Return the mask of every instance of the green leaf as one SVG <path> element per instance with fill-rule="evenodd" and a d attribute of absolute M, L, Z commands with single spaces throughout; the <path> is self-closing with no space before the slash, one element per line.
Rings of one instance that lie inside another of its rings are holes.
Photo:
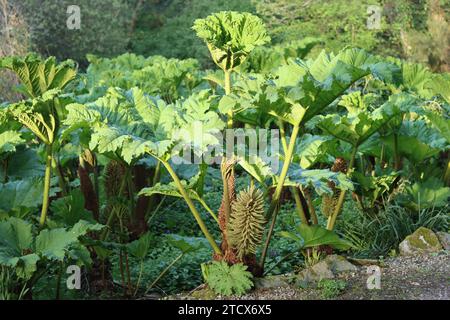
<path fill-rule="evenodd" d="M 307 55 L 317 44 L 321 43 L 320 39 L 310 37 L 306 37 L 301 39 L 268 47 L 258 47 L 253 50 L 245 62 L 240 68 L 242 71 L 267 74 L 274 71 L 281 65 L 286 64 L 288 60 L 297 58 L 304 59 Z"/>
<path fill-rule="evenodd" d="M 400 87 L 408 90 L 417 92 L 421 96 L 425 98 L 431 98 L 432 95 L 431 91 L 427 88 L 432 75 L 428 68 L 420 64 L 412 63 L 402 63 L 401 68 L 401 78 Z"/>
<path fill-rule="evenodd" d="M 10 156 L 8 163 L 6 174 L 10 180 L 27 180 L 45 176 L 44 175 L 45 167 L 38 156 L 37 150 L 28 148 L 24 149 L 20 147 L 15 153 Z"/>
<path fill-rule="evenodd" d="M 446 102 L 450 104 L 450 76 L 447 72 L 447 74 L 441 74 L 433 75 L 430 82 L 429 81 L 428 85 L 434 92 L 436 94 L 440 95 Z"/>
<path fill-rule="evenodd" d="M 69 60 L 57 65 L 56 57 L 50 57 L 46 60 L 43 60 L 32 53 L 24 58 L 20 57 L 7 57 L 0 60 L 0 68 L 6 68 L 16 73 L 22 85 L 21 92 L 25 94 L 30 98 L 36 98 L 41 96 L 49 90 L 57 89 L 61 90 L 76 77 L 77 72 L 74 66 L 74 62 Z"/>
<path fill-rule="evenodd" d="M 26 250 L 31 249 L 33 239 L 31 229 L 32 228 L 31 224 L 23 220 L 15 218 L 11 218 L 6 221 L 0 222 L 0 235 L 1 233 L 0 243 L 2 250 L 7 250 L 12 253 L 16 255 L 20 255 Z"/>
<path fill-rule="evenodd" d="M 201 265 L 204 278 L 209 287 L 217 294 L 228 296 L 235 295 L 240 296 L 248 292 L 253 287 L 252 274 L 247 271 L 247 267 L 241 263 L 235 264 L 230 266 L 224 261 L 215 261 L 209 264 L 203 264 Z"/>
<path fill-rule="evenodd" d="M 342 239 L 334 232 L 326 229 L 318 225 L 310 226 L 304 224 L 300 224 L 297 228 L 297 233 L 283 232 L 280 234 L 284 237 L 297 241 L 302 240 L 302 247 L 303 249 L 326 245 L 330 246 L 335 249 L 342 250 L 347 250 L 352 247 L 352 244 L 346 240 Z"/>
<path fill-rule="evenodd" d="M 130 53 L 125 54 L 112 58 L 102 58 L 91 55 L 87 56 L 90 64 L 87 70 L 87 88 L 110 87 L 119 87 L 126 90 L 138 87 L 145 93 L 156 96 L 160 96 L 167 101 L 174 101 L 189 92 L 200 83 L 201 77 L 198 71 L 199 65 L 198 61 L 194 59 L 188 59 L 182 60 L 171 58 L 167 58 L 160 56 L 151 56 L 147 58 Z"/>
<path fill-rule="evenodd" d="M 397 133 L 398 145 L 398 151 L 399 153 L 415 163 L 421 163 L 426 159 L 438 154 L 441 150 L 445 150 L 449 148 L 449 146 L 446 140 L 439 132 L 429 125 L 423 120 L 418 119 L 413 121 L 403 121 L 402 124 Z M 393 154 L 394 149 L 394 135 L 390 135 L 382 139 Z"/>
<path fill-rule="evenodd" d="M 265 162 L 260 158 L 252 155 L 249 159 L 239 158 L 238 163 L 240 166 L 266 189 L 270 186 L 267 185 L 267 180 L 275 177 L 276 173 L 272 169 L 269 164 Z"/>
<path fill-rule="evenodd" d="M 210 15 L 204 19 L 199 19 L 195 20 L 193 28 L 197 33 L 197 36 L 206 42 L 213 58 L 214 62 L 224 70 L 230 70 L 241 65 L 254 48 L 268 43 L 270 39 L 264 26 L 262 20 L 258 17 L 249 13 L 243 13 L 231 11 L 224 11 Z"/>
<path fill-rule="evenodd" d="M 65 131 L 65 136 L 72 132 L 81 128 L 89 132 L 89 148 L 110 157 L 119 157 L 129 164 L 134 163 L 147 153 L 159 159 L 163 158 L 167 160 L 171 155 L 177 155 L 185 147 L 191 147 L 197 154 L 205 152 L 209 146 L 217 144 L 218 140 L 215 134 L 225 125 L 216 113 L 211 110 L 211 98 L 208 91 L 201 91 L 170 105 L 159 99 L 154 99 L 143 94 L 137 87 L 127 91 L 115 88 L 110 88 L 104 97 L 100 98 L 95 102 L 86 105 L 74 104 L 68 106 L 68 114 L 65 124 L 70 127 Z"/>
<path fill-rule="evenodd" d="M 92 213 L 85 209 L 85 202 L 84 197 L 80 189 L 73 189 L 68 196 L 61 198 L 52 201 L 50 206 L 51 210 L 54 214 L 53 219 L 61 223 L 65 226 L 71 227 L 81 220 L 90 221 L 88 222 L 95 223 Z"/>
<path fill-rule="evenodd" d="M 327 148 L 331 139 L 328 137 L 306 134 L 304 134 L 298 142 L 299 142 L 296 146 L 296 150 L 294 154 L 294 162 L 299 163 L 301 168 L 306 169 L 312 166 L 317 162 L 327 162 L 328 159 Z"/>
<path fill-rule="evenodd" d="M 103 226 L 99 224 L 93 224 L 83 220 L 81 220 L 73 226 L 69 231 L 64 228 L 60 228 L 48 230 L 44 230 L 37 236 L 35 245 L 36 249 L 36 253 L 48 259 L 62 261 L 71 248 L 75 245 L 79 247 L 78 238 L 87 234 L 88 232 L 101 230 Z"/>
<path fill-rule="evenodd" d="M 174 197 L 183 198 L 177 187 L 174 183 L 166 184 L 157 183 L 155 186 L 142 189 L 139 193 L 140 197 L 142 195 L 149 197 L 155 194 L 159 194 L 167 196 Z M 201 201 L 201 198 L 195 190 L 193 186 L 189 186 L 183 179 L 182 183 L 191 200 Z"/>
<path fill-rule="evenodd" d="M 82 220 L 81 220 L 74 224 L 73 226 L 69 231 L 70 233 L 78 238 L 85 235 L 89 232 L 93 232 L 100 231 L 104 228 L 104 225 L 103 225 L 93 222 Z"/>
<path fill-rule="evenodd" d="M 362 144 L 385 125 L 393 118 L 407 112 L 412 105 L 413 100 L 410 96 L 403 94 L 390 96 L 390 100 L 372 112 L 364 110 L 359 110 L 344 116 L 336 114 L 332 114 L 325 116 L 317 116 L 314 120 L 315 124 L 322 130 L 340 140 L 345 141 L 356 147 Z"/>
<path fill-rule="evenodd" d="M 429 112 L 431 113 L 427 113 L 427 116 L 434 126 L 441 134 L 446 140 L 448 144 L 449 142 L 450 144 L 450 119 L 446 119 L 443 115 L 439 115 L 434 113 Z"/>
<path fill-rule="evenodd" d="M 31 252 L 33 242 L 32 227 L 29 223 L 23 220 L 15 218 L 9 218 L 8 220 L 0 222 L 0 265 L 7 266 L 15 269 L 16 273 L 20 278 L 27 279 L 31 278 L 31 277 L 36 270 L 36 264 L 40 258 L 35 254 L 26 252 Z"/>
<path fill-rule="evenodd" d="M 63 228 L 56 229 L 48 230 L 43 230 L 36 238 L 36 253 L 51 260 L 63 261 L 64 258 L 70 246 L 77 243 L 78 237 L 75 233 L 70 232 Z"/>
<path fill-rule="evenodd" d="M 430 178 L 423 182 L 417 182 L 410 186 L 406 187 L 407 195 L 400 195 L 399 199 L 404 205 L 413 209 L 418 210 L 437 207 L 442 207 L 448 204 L 450 196 L 450 188 L 445 186 L 443 182 L 436 178 Z"/>
<path fill-rule="evenodd" d="M 275 79 L 262 86 L 258 94 L 248 97 L 246 104 L 254 106 L 282 121 L 297 125 L 310 119 L 321 112 L 343 94 L 356 82 L 366 76 L 371 74 L 381 78 L 388 78 L 396 70 L 390 65 L 381 63 L 374 57 L 359 49 L 346 49 L 335 55 L 329 55 L 323 52 L 314 60 L 303 61 L 301 60 L 291 61 L 286 65 L 280 67 L 274 74 Z"/>
<path fill-rule="evenodd" d="M 304 170 L 302 169 L 291 169 L 289 175 L 289 180 L 298 184 L 304 187 L 312 187 L 320 195 L 329 194 L 333 193 L 329 186 L 329 182 L 333 182 L 338 189 L 345 190 L 352 190 L 354 189 L 353 185 L 351 181 L 344 173 L 338 172 L 334 172 L 329 170 L 323 169 Z"/>
<path fill-rule="evenodd" d="M 147 255 L 150 249 L 151 244 L 153 240 L 154 240 L 152 235 L 148 232 L 147 232 L 138 239 L 128 244 L 127 243 L 127 248 L 128 252 L 136 258 L 140 260 L 144 260 Z"/>
<path fill-rule="evenodd" d="M 72 246 L 71 247 L 68 252 L 68 256 L 71 260 L 76 261 L 78 266 L 91 266 L 93 261 L 92 260 L 90 251 L 83 245 L 81 243 L 77 243 Z"/>
<path fill-rule="evenodd" d="M 209 244 L 205 238 L 192 237 L 188 237 L 182 236 L 175 234 L 169 234 L 171 235 L 167 235 L 169 243 L 183 252 L 184 254 L 191 253 L 200 249 L 205 248 L 209 248 Z"/>
<path fill-rule="evenodd" d="M 31 179 L 29 180 L 14 181 L 4 184 L 0 184 L 0 209 L 6 212 L 23 207 L 28 208 L 36 208 L 42 204 L 42 200 L 43 184 L 40 179 Z M 55 194 L 55 190 L 51 190 L 50 196 L 53 196 Z"/>
<path fill-rule="evenodd" d="M 7 131 L 0 133 L 0 154 L 8 152 L 15 152 L 16 150 L 16 146 L 25 142 L 26 141 L 22 138 L 20 133 L 16 131 Z"/>

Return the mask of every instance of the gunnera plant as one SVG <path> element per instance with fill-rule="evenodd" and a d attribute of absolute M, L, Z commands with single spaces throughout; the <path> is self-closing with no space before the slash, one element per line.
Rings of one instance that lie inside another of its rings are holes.
<path fill-rule="evenodd" d="M 228 236 L 230 245 L 236 250 L 237 256 L 241 261 L 245 257 L 256 253 L 257 246 L 261 243 L 264 231 L 264 226 L 266 222 L 264 215 L 264 200 L 263 193 L 253 186 L 240 192 L 235 202 L 233 202 L 231 214 L 228 226 Z"/>

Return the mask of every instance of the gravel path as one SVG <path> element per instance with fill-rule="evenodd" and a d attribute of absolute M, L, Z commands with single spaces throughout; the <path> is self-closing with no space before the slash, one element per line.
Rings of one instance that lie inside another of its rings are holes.
<path fill-rule="evenodd" d="M 346 281 L 347 285 L 345 290 L 335 299 L 344 300 L 354 300 L 365 299 L 376 300 L 380 299 L 385 300 L 430 300 L 450 300 L 450 256 L 447 252 L 437 255 L 432 255 L 413 257 L 405 257 L 391 258 L 386 260 L 380 265 L 381 269 L 381 290 L 367 290 L 367 267 L 359 267 L 357 272 L 344 274 L 341 274 L 338 278 Z M 300 289 L 289 287 L 291 288 L 279 288 L 271 290 L 257 290 L 241 298 L 243 299 L 321 299 L 321 291 L 316 289 Z"/>
<path fill-rule="evenodd" d="M 389 258 L 380 263 L 381 271 L 381 290 L 368 290 L 366 282 L 368 277 L 367 270 L 367 266 L 362 266 L 358 267 L 358 271 L 339 275 L 336 279 L 343 279 L 346 283 L 346 288 L 334 299 L 343 300 L 358 300 L 362 299 L 379 300 L 450 300 L 450 256 L 448 252 L 440 252 L 442 253 L 423 256 Z M 276 300 L 311 300 L 322 299 L 320 290 L 311 288 L 303 289 L 292 286 L 268 289 L 261 289 L 255 290 L 241 297 L 230 297 L 226 300 L 263 300 L 267 299 Z M 178 295 L 170 297 L 173 299 L 192 299 L 192 296 L 186 296 Z M 197 298 L 203 296 L 200 294 L 194 294 Z M 226 299 L 218 297 L 217 299 Z"/>

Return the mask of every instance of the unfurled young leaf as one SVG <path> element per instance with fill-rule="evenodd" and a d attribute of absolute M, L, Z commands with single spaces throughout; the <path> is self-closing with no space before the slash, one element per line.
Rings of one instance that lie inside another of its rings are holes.
<path fill-rule="evenodd" d="M 204 279 L 210 288 L 217 294 L 228 296 L 235 295 L 240 296 L 248 292 L 253 287 L 252 274 L 248 271 L 246 266 L 240 263 L 230 266 L 224 261 L 215 261 L 208 264 L 202 264 L 201 266 Z"/>
<path fill-rule="evenodd" d="M 204 40 L 207 44 L 215 63 L 224 70 L 231 70 L 242 64 L 250 53 L 255 47 L 263 45 L 269 42 L 270 38 L 261 19 L 256 16 L 249 13 L 243 13 L 231 11 L 223 11 L 211 15 L 204 19 L 199 19 L 194 22 L 193 28 L 197 33 L 198 37 Z"/>

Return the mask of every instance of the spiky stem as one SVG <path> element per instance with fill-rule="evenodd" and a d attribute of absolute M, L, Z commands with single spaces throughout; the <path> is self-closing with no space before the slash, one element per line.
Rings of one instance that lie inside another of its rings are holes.
<path fill-rule="evenodd" d="M 52 162 L 52 168 L 54 173 L 55 171 L 58 177 L 58 181 L 61 192 L 63 196 L 67 196 L 68 192 L 67 184 L 66 183 L 61 167 L 59 160 L 55 159 L 57 158 L 57 155 L 53 157 Z"/>
<path fill-rule="evenodd" d="M 53 154 L 53 151 L 52 144 L 50 144 L 46 146 L 46 166 L 44 180 L 43 201 L 40 219 L 40 225 L 42 228 L 45 224 L 48 211 L 49 203 L 49 196 L 51 180 Z"/>
<path fill-rule="evenodd" d="M 226 96 L 231 94 L 231 70 L 224 70 L 224 77 L 225 75 L 224 82 L 224 86 Z M 230 130 L 233 126 L 233 110 L 230 110 L 228 113 L 228 127 Z"/>
<path fill-rule="evenodd" d="M 396 134 L 394 134 L 394 155 L 395 161 L 394 168 L 396 171 L 400 170 L 401 165 L 400 160 L 401 160 L 400 157 L 398 145 L 398 135 Z"/>
<path fill-rule="evenodd" d="M 292 194 L 293 194 L 297 210 L 298 213 L 300 218 L 303 223 L 308 224 L 308 223 L 303 206 L 300 199 L 299 189 L 295 187 L 291 187 L 290 189 Z M 284 123 L 281 121 L 279 121 L 278 125 L 280 129 L 280 136 L 284 153 L 285 154 L 287 154 L 288 147 Z"/>
<path fill-rule="evenodd" d="M 161 162 L 167 170 L 185 201 L 188 206 L 206 238 L 216 254 L 221 255 L 221 251 L 211 234 L 209 232 L 205 224 L 195 206 L 192 200 L 187 193 L 180 180 L 175 172 L 169 163 L 165 161 Z"/>
<path fill-rule="evenodd" d="M 269 208 L 266 215 L 268 219 L 273 218 L 269 229 L 264 247 L 262 253 L 260 263 L 260 267 L 263 268 L 272 235 L 276 220 L 279 206 L 279 202 L 283 188 L 284 182 L 285 182 L 294 151 L 295 145 L 296 140 L 299 133 L 299 125 L 295 125 L 292 132 L 287 151 L 285 155 L 283 166 L 278 182 L 277 186 L 275 191 Z"/>
<path fill-rule="evenodd" d="M 448 161 L 446 170 L 444 176 L 444 180 L 446 184 L 446 185 L 450 185 L 450 161 Z"/>

